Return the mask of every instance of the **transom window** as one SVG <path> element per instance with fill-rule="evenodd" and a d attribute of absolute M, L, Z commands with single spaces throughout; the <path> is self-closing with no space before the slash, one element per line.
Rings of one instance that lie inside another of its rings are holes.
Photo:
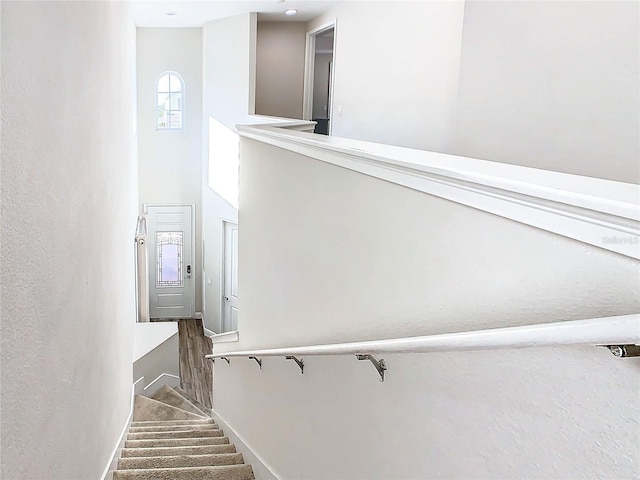
<path fill-rule="evenodd" d="M 175 72 L 165 72 L 158 77 L 157 86 L 157 99 L 158 121 L 157 126 L 158 130 L 183 130 L 184 83 L 180 75 Z"/>

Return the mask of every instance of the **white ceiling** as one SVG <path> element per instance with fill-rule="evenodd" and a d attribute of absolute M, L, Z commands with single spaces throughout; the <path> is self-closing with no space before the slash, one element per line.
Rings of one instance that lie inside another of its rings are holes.
<path fill-rule="evenodd" d="M 212 1 L 206 0 L 176 0 L 170 1 L 141 0 L 132 2 L 135 22 L 138 27 L 199 27 L 208 21 L 249 12 L 258 12 L 260 21 L 289 21 L 306 22 L 325 12 L 339 2 L 327 0 L 253 0 L 249 1 L 241 0 Z M 291 8 L 298 9 L 298 14 L 294 16 L 285 16 L 284 11 Z M 166 12 L 176 12 L 175 16 L 168 16 Z"/>

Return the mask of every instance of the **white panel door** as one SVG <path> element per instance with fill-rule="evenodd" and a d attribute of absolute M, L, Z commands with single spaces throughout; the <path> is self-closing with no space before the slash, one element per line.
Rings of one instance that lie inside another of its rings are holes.
<path fill-rule="evenodd" d="M 192 254 L 193 227 L 192 222 L 192 206 L 186 205 L 172 206 L 154 205 L 147 205 L 148 230 L 149 286 L 149 306 L 151 318 L 191 318 L 193 314 L 194 282 L 193 274 L 194 264 Z"/>
<path fill-rule="evenodd" d="M 238 225 L 230 222 L 224 221 L 224 256 L 223 260 L 224 264 L 223 273 L 224 277 L 223 282 L 223 307 L 222 332 L 237 330 L 238 304 Z"/>

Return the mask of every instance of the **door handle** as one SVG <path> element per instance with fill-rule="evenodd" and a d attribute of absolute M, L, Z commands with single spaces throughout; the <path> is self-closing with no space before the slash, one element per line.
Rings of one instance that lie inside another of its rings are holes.
<path fill-rule="evenodd" d="M 186 271 L 189 275 L 191 272 L 191 265 L 187 265 L 186 270 Z"/>

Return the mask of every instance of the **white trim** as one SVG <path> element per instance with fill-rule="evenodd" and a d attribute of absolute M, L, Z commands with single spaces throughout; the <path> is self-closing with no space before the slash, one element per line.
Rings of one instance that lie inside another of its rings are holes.
<path fill-rule="evenodd" d="M 130 410 L 118 440 L 112 452 L 112 454 L 101 476 L 101 480 L 107 480 L 111 478 L 113 470 L 115 470 L 117 466 L 117 462 L 120 456 L 128 430 L 130 426 L 133 415 L 134 407 L 134 396 L 135 396 L 138 383 L 144 380 L 144 377 L 141 377 L 133 383 L 131 389 Z"/>
<path fill-rule="evenodd" d="M 147 385 L 144 387 L 143 391 L 145 391 L 149 389 L 150 388 L 163 377 L 167 377 L 176 379 L 180 380 L 180 377 L 172 374 L 166 373 L 162 373 L 155 379 Z"/>
<path fill-rule="evenodd" d="M 222 416 L 213 409 L 211 409 L 212 416 L 216 419 L 216 421 L 227 437 L 229 437 L 231 443 L 235 445 L 237 450 L 243 455 L 245 463 L 250 464 L 254 471 L 255 478 L 259 480 L 277 480 L 282 477 L 273 473 L 274 469 L 258 454 L 254 450 L 243 437 L 236 432 Z"/>
<path fill-rule="evenodd" d="M 194 319 L 203 319 L 203 313 L 201 312 L 195 312 L 193 316 Z"/>
<path fill-rule="evenodd" d="M 224 343 L 235 342 L 239 341 L 239 330 L 234 330 L 232 331 L 224 332 L 222 333 L 209 335 L 213 344 Z"/>
<path fill-rule="evenodd" d="M 386 353 L 422 353 L 448 351 L 464 351 L 568 345 L 601 345 L 640 344 L 640 314 L 620 316 L 502 328 L 394 339 L 311 346 L 291 347 L 264 350 L 240 351 L 206 355 L 206 358 L 253 356 L 266 356 L 307 355 L 311 356 Z"/>
<path fill-rule="evenodd" d="M 306 32 L 305 61 L 303 87 L 303 112 L 302 119 L 310 121 L 313 116 L 313 100 L 314 78 L 316 36 L 320 33 L 331 28 L 334 28 L 334 41 L 332 55 L 333 53 L 333 64 L 331 74 L 331 86 L 328 99 L 330 111 L 328 111 L 329 119 L 328 135 L 331 135 L 332 122 L 334 110 L 333 92 L 335 84 L 337 27 L 337 18 Z"/>
<path fill-rule="evenodd" d="M 361 173 L 455 202 L 640 260 L 640 185 L 631 184 L 438 153 L 326 136 L 314 135 L 278 128 L 271 125 L 239 125 L 237 129 L 240 135 Z"/>

